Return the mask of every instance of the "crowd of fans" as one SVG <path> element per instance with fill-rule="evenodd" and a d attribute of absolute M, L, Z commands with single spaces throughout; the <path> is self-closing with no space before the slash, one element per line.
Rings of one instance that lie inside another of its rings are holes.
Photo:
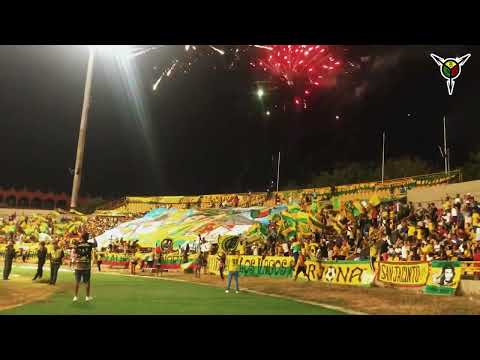
<path fill-rule="evenodd" d="M 289 238 L 281 231 L 277 220 L 272 220 L 269 225 L 266 240 L 250 241 L 240 236 L 238 249 L 240 255 L 275 256 L 292 256 L 296 261 L 301 256 L 315 261 L 339 260 L 425 261 L 442 260 L 480 261 L 480 205 L 470 193 L 463 196 L 458 195 L 454 198 L 445 197 L 438 206 L 433 203 L 413 205 L 404 201 L 396 201 L 373 206 L 365 203 L 359 215 L 355 216 L 345 208 L 334 210 L 330 205 L 317 212 L 312 209 L 312 203 L 317 201 L 314 195 L 305 195 L 300 202 L 301 209 L 316 218 L 317 226 L 311 228 L 309 233 L 297 233 L 293 238 Z M 140 249 L 138 243 L 115 239 L 108 247 L 99 251 L 98 258 L 140 264 L 142 269 L 152 266 L 163 255 L 174 252 L 172 244 L 162 244 L 162 248 L 152 249 Z M 67 256 L 81 233 L 89 233 L 91 237 L 95 237 L 123 222 L 131 220 L 142 215 L 120 217 L 90 217 L 74 232 L 61 236 L 55 235 L 56 220 L 47 217 L 48 229 L 46 233 L 66 251 Z M 188 262 L 188 254 L 200 253 L 202 263 L 207 254 L 215 255 L 217 246 L 199 249 L 206 242 L 200 238 L 198 247 L 180 249 L 178 255 Z M 12 235 L 4 236 L 2 240 L 12 239 L 27 246 L 19 248 L 19 255 L 25 262 L 32 254 L 28 249 L 28 243 L 34 241 L 18 231 Z M 11 223 L 15 221 L 15 215 L 3 220 Z M 29 221 L 28 216 L 21 221 Z"/>
<path fill-rule="evenodd" d="M 240 236 L 238 248 L 240 255 L 273 256 L 292 256 L 296 261 L 302 255 L 307 259 L 316 261 L 337 260 L 425 261 L 442 260 L 480 261 L 480 205 L 470 193 L 463 196 L 458 195 L 452 199 L 448 196 L 442 200 L 440 205 L 407 203 L 403 201 L 394 201 L 374 206 L 365 203 L 359 216 L 354 216 L 344 208 L 336 211 L 330 205 L 314 214 L 319 226 L 311 229 L 311 233 L 298 233 L 294 238 L 287 238 L 280 230 L 279 224 L 273 220 L 269 223 L 267 240 L 250 241 Z M 204 264 L 204 257 L 217 254 L 217 245 L 204 250 L 199 248 L 206 242 L 200 238 L 198 246 L 179 250 L 179 255 L 183 257 L 183 262 L 188 262 L 188 254 L 200 254 L 198 262 Z M 151 249 L 141 258 L 134 259 L 144 268 L 154 263 L 160 256 L 154 252 L 159 251 L 164 254 L 174 252 L 172 248 L 164 248 L 160 250 Z M 110 245 L 110 253 L 124 253 L 125 258 L 132 258 L 137 251 L 118 240 Z M 315 194 L 307 194 L 299 201 L 302 211 L 312 214 L 312 202 L 316 201 Z"/>
<path fill-rule="evenodd" d="M 292 239 L 288 239 L 278 230 L 278 224 L 272 221 L 269 227 L 269 233 L 266 242 L 253 242 L 241 241 L 239 247 L 241 255 L 278 256 L 293 256 L 296 262 L 301 253 L 311 260 L 323 261 L 328 260 L 355 260 L 410 261 L 452 260 L 469 261 L 480 261 L 480 205 L 470 193 L 462 197 L 458 195 L 452 199 L 447 196 L 438 207 L 434 203 L 413 205 L 412 203 L 397 201 L 374 206 L 369 205 L 356 217 L 344 209 L 340 211 L 334 211 L 331 207 L 323 209 L 316 217 L 320 225 L 309 234 L 298 234 Z M 307 198 L 302 204 L 303 209 L 308 212 L 310 205 Z"/>
<path fill-rule="evenodd" d="M 21 259 L 24 262 L 35 258 L 40 244 L 49 244 L 56 243 L 65 251 L 67 260 L 69 258 L 73 249 L 74 245 L 80 238 L 81 234 L 86 233 L 92 238 L 102 234 L 106 231 L 115 227 L 123 222 L 131 220 L 139 216 L 129 215 L 118 217 L 105 217 L 91 216 L 87 218 L 72 217 L 68 215 L 60 216 L 49 216 L 41 217 L 42 220 L 40 226 L 36 226 L 34 234 L 26 234 L 25 229 L 28 224 L 38 222 L 38 217 L 34 215 L 26 216 L 18 216 L 14 214 L 0 219 L 0 222 L 5 229 L 7 225 L 12 230 L 7 233 L 0 234 L 0 244 L 6 244 L 11 240 L 16 245 L 17 255 L 17 259 Z M 122 240 L 122 244 L 116 242 L 114 250 L 112 247 L 111 251 L 122 252 L 124 245 Z M 60 227 L 64 228 L 64 231 L 58 231 Z"/>

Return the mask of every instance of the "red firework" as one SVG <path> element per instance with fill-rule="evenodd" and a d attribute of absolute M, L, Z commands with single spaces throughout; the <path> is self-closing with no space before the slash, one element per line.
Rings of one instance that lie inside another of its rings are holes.
<path fill-rule="evenodd" d="M 306 99 L 316 88 L 321 86 L 341 69 L 341 62 L 334 57 L 330 51 L 328 46 L 322 45 L 269 45 L 261 47 L 265 49 L 260 58 L 254 63 L 250 63 L 254 67 L 258 67 L 280 79 L 288 86 L 294 89 L 294 95 L 293 102 L 296 106 L 301 105 L 306 108 Z"/>

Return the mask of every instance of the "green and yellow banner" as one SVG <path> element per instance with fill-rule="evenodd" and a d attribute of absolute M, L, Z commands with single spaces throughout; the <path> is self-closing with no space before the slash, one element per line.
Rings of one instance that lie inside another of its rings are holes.
<path fill-rule="evenodd" d="M 455 295 L 457 289 L 460 282 L 462 270 L 460 261 L 434 261 L 432 262 L 427 284 L 424 289 L 424 293 L 436 295 Z"/>

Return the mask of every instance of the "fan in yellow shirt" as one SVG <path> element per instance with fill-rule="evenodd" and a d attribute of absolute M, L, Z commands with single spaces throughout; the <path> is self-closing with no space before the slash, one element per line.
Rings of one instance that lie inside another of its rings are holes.
<path fill-rule="evenodd" d="M 350 247 L 346 241 L 344 241 L 341 247 L 339 252 L 340 254 L 341 260 L 345 260 L 349 255 L 350 249 Z"/>
<path fill-rule="evenodd" d="M 407 236 L 409 237 L 413 237 L 415 235 L 416 227 L 411 224 L 409 224 L 408 227 L 408 232 Z"/>
<path fill-rule="evenodd" d="M 227 285 L 226 293 L 229 293 L 232 279 L 233 277 L 235 281 L 236 291 L 237 294 L 239 291 L 239 286 L 238 281 L 240 265 L 239 263 L 240 257 L 238 256 L 238 252 L 235 252 L 235 253 L 227 257 L 227 268 L 228 272 Z"/>
<path fill-rule="evenodd" d="M 418 227 L 416 230 L 417 240 L 422 240 L 424 239 L 425 231 L 423 227 Z"/>
<path fill-rule="evenodd" d="M 448 197 L 447 197 L 446 201 L 443 203 L 443 207 L 446 212 L 448 210 L 451 209 L 451 203 Z"/>
<path fill-rule="evenodd" d="M 433 246 L 429 243 L 426 244 L 421 247 L 421 251 L 423 255 L 426 255 L 433 252 Z"/>
<path fill-rule="evenodd" d="M 472 216 L 472 225 L 475 227 L 480 227 L 480 214 L 476 211 L 475 211 Z"/>
<path fill-rule="evenodd" d="M 429 221 L 427 226 L 428 226 L 429 231 L 432 232 L 434 231 L 434 225 L 432 221 Z"/>
<path fill-rule="evenodd" d="M 241 240 L 239 247 L 239 251 L 240 255 L 245 255 L 245 243 L 242 241 Z"/>

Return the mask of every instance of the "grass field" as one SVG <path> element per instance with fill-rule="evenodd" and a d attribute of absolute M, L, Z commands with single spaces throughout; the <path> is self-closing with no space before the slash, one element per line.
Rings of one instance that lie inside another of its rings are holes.
<path fill-rule="evenodd" d="M 73 291 L 73 272 L 60 272 L 56 291 L 44 300 L 36 301 L 16 308 L 0 311 L 0 315 L 146 315 L 150 314 L 167 315 L 307 315 L 337 315 L 341 312 L 290 300 L 245 293 L 236 294 L 232 293 L 226 294 L 223 289 L 184 282 L 177 282 L 150 278 L 128 277 L 111 274 L 92 273 L 92 290 L 93 302 L 85 302 L 85 291 L 83 285 L 80 291 L 80 297 L 77 303 L 72 303 Z M 30 269 L 14 267 L 11 278 L 8 282 L 8 287 L 2 284 L 0 279 L 0 298 L 11 296 L 15 286 L 24 286 L 34 274 L 34 270 Z M 49 288 L 48 284 L 31 284 L 37 289 L 42 286 Z M 44 274 L 44 279 L 50 275 L 48 269 Z M 21 284 L 19 279 L 24 280 Z"/>

